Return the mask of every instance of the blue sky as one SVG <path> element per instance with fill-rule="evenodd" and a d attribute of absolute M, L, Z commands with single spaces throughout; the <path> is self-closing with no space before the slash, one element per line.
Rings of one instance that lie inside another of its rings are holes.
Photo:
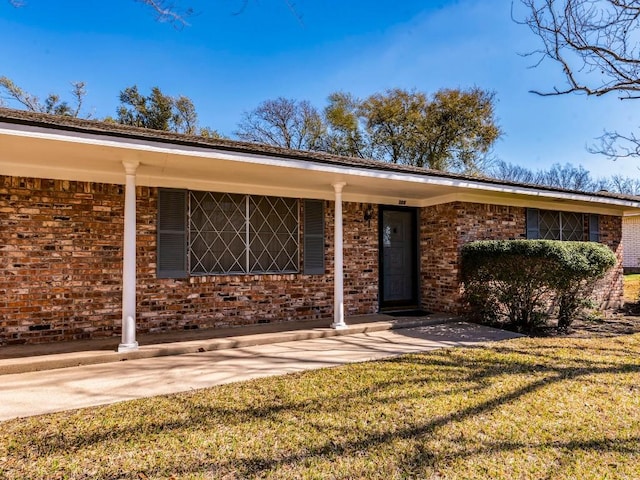
<path fill-rule="evenodd" d="M 68 92 L 71 80 L 87 82 L 86 111 L 98 118 L 115 114 L 119 90 L 136 83 L 144 92 L 157 84 L 166 94 L 190 96 L 196 105 L 202 126 L 210 126 L 231 137 L 243 112 L 253 109 L 263 100 L 280 96 L 307 100 L 322 108 L 329 93 L 342 89 L 361 97 L 393 87 L 433 92 L 441 88 L 465 88 L 476 86 L 497 92 L 497 118 L 505 133 L 494 149 L 498 158 L 535 169 L 566 162 L 582 165 L 598 177 L 616 173 L 638 176 L 639 160 L 611 160 L 588 153 L 585 148 L 607 128 L 628 132 L 640 127 L 640 116 L 632 101 L 620 101 L 616 97 L 590 98 L 584 96 L 540 97 L 528 92 L 532 89 L 547 89 L 564 81 L 557 66 L 549 62 L 531 69 L 536 60 L 519 55 L 536 48 L 536 39 L 527 28 L 512 22 L 510 0 L 375 0 L 295 0 L 295 8 L 301 20 L 291 13 L 284 0 L 250 0 L 240 14 L 243 0 L 175 0 L 178 5 L 193 6 L 197 14 L 189 19 L 191 26 L 181 29 L 155 21 L 151 10 L 133 0 L 114 0 L 110 2 L 27 0 L 22 8 L 13 8 L 7 0 L 0 0 L 0 75 L 8 76 L 24 89 L 43 97 L 50 92 Z"/>

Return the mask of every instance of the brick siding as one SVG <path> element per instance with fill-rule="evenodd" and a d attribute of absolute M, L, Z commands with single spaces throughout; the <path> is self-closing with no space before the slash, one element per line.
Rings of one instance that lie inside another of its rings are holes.
<path fill-rule="evenodd" d="M 473 203 L 455 202 L 421 209 L 420 222 L 421 274 L 421 298 L 422 308 L 429 311 L 436 311 L 460 313 L 462 308 L 459 261 L 461 247 L 470 241 L 497 239 L 505 240 L 526 238 L 526 209 L 522 207 L 503 206 Z M 622 224 L 621 217 L 600 215 L 601 242 L 612 248 L 618 259 L 618 263 L 603 279 L 598 282 L 594 290 L 594 299 L 600 309 L 618 308 L 621 304 L 623 286 L 622 267 Z"/>
<path fill-rule="evenodd" d="M 610 309 L 621 308 L 623 301 L 624 280 L 623 277 L 623 254 L 622 231 L 622 217 L 600 215 L 600 242 L 608 246 L 615 254 L 617 258 L 617 265 L 607 273 L 603 279 L 599 280 L 594 289 L 593 295 L 600 309 Z"/>
<path fill-rule="evenodd" d="M 428 311 L 447 312 L 457 313 L 461 311 L 461 293 L 459 261 L 461 247 L 466 243 L 477 240 L 525 238 L 526 227 L 525 223 L 526 217 L 525 208 L 471 203 L 456 202 L 422 208 L 420 218 L 419 238 L 421 254 L 421 298 L 422 308 Z"/>
<path fill-rule="evenodd" d="M 138 323 L 139 331 L 158 331 L 187 328 L 200 328 L 245 325 L 255 323 L 326 318 L 329 324 L 333 314 L 333 246 L 334 202 L 325 202 L 325 275 L 284 274 L 250 275 L 220 275 L 196 276 L 185 279 L 157 279 L 155 273 L 155 253 L 156 191 L 149 191 L 143 203 L 138 202 L 138 300 L 139 304 Z M 345 315 L 373 313 L 377 311 L 377 277 L 377 226 L 364 221 L 362 203 L 343 203 L 344 281 Z M 301 264 L 303 256 L 301 240 L 300 247 Z M 146 232 L 143 241 L 141 232 L 143 228 Z M 300 221 L 301 239 L 303 225 Z"/>
<path fill-rule="evenodd" d="M 622 244 L 624 245 L 623 258 L 623 266 L 630 271 L 640 272 L 640 216 L 635 216 L 631 217 L 625 217 L 622 223 Z"/>
<path fill-rule="evenodd" d="M 0 176 L 0 344 L 38 343 L 119 335 L 121 322 L 121 296 L 124 187 L 120 185 Z M 157 188 L 137 187 L 137 216 L 138 332 L 150 332 L 286 321 L 294 319 L 326 319 L 329 324 L 333 315 L 333 242 L 334 202 L 325 201 L 325 237 L 326 271 L 325 275 L 214 275 L 175 279 L 156 279 Z M 459 276 L 459 251 L 465 242 L 482 239 L 525 238 L 525 208 L 456 202 L 419 209 L 420 282 L 422 309 L 437 312 L 458 312 L 461 307 Z M 363 219 L 367 204 L 345 203 L 343 207 L 345 315 L 368 314 L 378 312 L 378 208 L 374 204 L 372 221 Z M 616 252 L 621 264 L 598 285 L 597 294 L 602 306 L 616 306 L 621 298 L 622 286 L 621 218 L 601 216 L 602 240 Z M 303 227 L 300 223 L 300 258 L 302 263 Z M 302 219 L 304 202 L 300 202 Z"/>
<path fill-rule="evenodd" d="M 0 293 L 0 343 L 39 342 L 86 338 L 112 335 L 120 315 L 122 266 L 121 241 L 123 229 L 123 186 L 113 185 L 12 177 L 0 177 Z"/>
<path fill-rule="evenodd" d="M 124 188 L 119 185 L 0 176 L 0 335 L 0 344 L 38 343 L 119 335 L 121 320 L 121 291 Z M 326 318 L 329 325 L 333 314 L 333 202 L 325 202 L 326 275 L 246 275 L 193 277 L 182 280 L 156 279 L 156 254 L 157 188 L 137 187 L 137 219 L 138 331 L 143 332 L 239 325 L 262 322 Z M 363 216 L 364 204 L 346 202 L 343 206 L 345 280 L 345 315 L 373 313 L 378 309 L 377 222 L 365 222 Z M 300 259 L 303 245 L 300 241 Z"/>

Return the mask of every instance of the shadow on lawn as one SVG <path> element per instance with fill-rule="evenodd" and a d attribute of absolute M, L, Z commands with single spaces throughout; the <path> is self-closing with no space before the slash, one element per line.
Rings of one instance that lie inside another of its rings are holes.
<path fill-rule="evenodd" d="M 379 380 L 354 387 L 350 382 L 355 382 L 368 372 L 367 364 L 354 365 L 326 374 L 327 383 L 315 377 L 313 372 L 284 377 L 273 384 L 256 383 L 242 386 L 235 385 L 162 399 L 171 409 L 164 420 L 155 420 L 154 409 L 158 409 L 157 399 L 109 407 L 110 415 L 117 416 L 119 409 L 129 409 L 130 417 L 138 418 L 113 429 L 94 427 L 94 432 L 77 428 L 61 429 L 57 434 L 45 436 L 37 430 L 37 422 L 32 423 L 34 430 L 27 435 L 29 444 L 15 445 L 15 454 L 47 456 L 64 455 L 102 444 L 107 451 L 112 442 L 153 448 L 154 435 L 188 436 L 195 431 L 214 431 L 220 428 L 230 429 L 255 423 L 265 426 L 282 424 L 295 428 L 295 422 L 303 422 L 310 430 L 307 444 L 267 454 L 247 453 L 232 455 L 210 451 L 202 455 L 172 457 L 159 467 L 141 468 L 148 477 L 178 474 L 232 475 L 241 478 L 266 474 L 280 468 L 291 468 L 304 462 L 332 460 L 345 455 L 368 455 L 375 449 L 402 440 L 417 440 L 411 455 L 402 461 L 407 475 L 437 464 L 439 456 L 424 446 L 425 439 L 438 433 L 440 428 L 493 412 L 553 384 L 595 375 L 640 373 L 637 357 L 626 356 L 625 361 L 600 358 L 567 361 L 566 355 L 553 354 L 553 347 L 522 349 L 515 346 L 476 350 L 482 355 L 469 355 L 463 350 L 442 350 L 423 355 L 411 355 L 381 362 Z M 405 401 L 430 401 L 438 397 L 463 393 L 470 402 L 452 411 L 438 411 L 407 425 L 393 426 L 381 431 L 373 428 L 326 424 L 325 414 L 349 416 L 381 408 L 403 406 Z M 532 443 L 488 442 L 480 448 L 469 445 L 447 455 L 447 459 L 475 456 L 494 451 L 514 451 L 524 448 L 552 448 L 570 451 L 589 450 L 640 453 L 640 438 L 606 438 L 602 437 L 582 440 Z M 513 375 L 516 387 L 474 403 L 474 393 L 483 392 L 494 379 Z M 252 390 L 249 395 L 263 395 L 247 405 L 228 397 L 248 388 Z M 314 388 L 302 395 L 289 395 L 292 388 L 301 388 L 300 383 L 314 381 Z M 114 478 L 121 478 L 121 466 L 106 466 Z M 81 419 L 69 413 L 68 424 L 81 423 Z M 607 355 L 620 354 L 622 350 L 604 351 Z M 89 415 L 86 411 L 80 411 L 76 416 Z M 527 375 L 525 383 L 518 379 Z"/>
<path fill-rule="evenodd" d="M 628 372 L 630 368 L 620 369 L 616 366 L 591 368 L 586 366 L 582 368 L 547 368 L 547 375 L 513 391 L 445 415 L 437 416 L 412 427 L 366 435 L 357 441 L 327 442 L 322 445 L 296 453 L 275 457 L 267 457 L 255 456 L 227 461 L 175 466 L 179 473 L 193 473 L 201 471 L 233 472 L 241 477 L 258 475 L 284 467 L 302 463 L 311 458 L 319 458 L 330 459 L 369 450 L 403 439 L 414 439 L 435 434 L 438 429 L 452 423 L 463 421 L 468 418 L 486 414 L 502 406 L 516 401 L 521 398 L 553 383 L 571 379 L 576 379 L 584 375 Z M 612 450 L 633 453 L 640 453 L 638 437 L 633 439 L 595 439 L 584 441 L 558 442 L 538 445 L 571 450 Z M 436 462 L 437 458 L 433 453 L 418 447 L 415 455 L 405 461 L 405 466 L 409 472 L 419 470 Z M 532 445 L 504 442 L 497 442 L 480 449 L 459 451 L 455 456 L 466 457 L 496 450 L 513 450 Z M 495 365 L 488 364 L 478 365 L 468 374 L 468 378 L 473 380 L 484 379 L 502 374 L 495 370 Z M 269 409 L 260 408 L 252 413 L 260 416 L 273 414 Z M 526 365 L 519 365 L 512 373 L 526 370 Z M 640 371 L 640 365 L 636 364 L 631 368 L 636 372 Z M 196 411 L 199 411 L 197 405 L 193 405 Z M 440 362 L 443 367 L 448 362 Z M 297 407 L 290 405 L 287 409 Z M 454 457 L 448 455 L 449 460 Z"/>

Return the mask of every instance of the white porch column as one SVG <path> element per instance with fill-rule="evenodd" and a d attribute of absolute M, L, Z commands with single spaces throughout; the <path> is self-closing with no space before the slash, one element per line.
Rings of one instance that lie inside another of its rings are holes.
<path fill-rule="evenodd" d="M 125 190 L 124 225 L 123 260 L 122 301 L 122 335 L 121 342 L 118 348 L 118 352 L 134 351 L 138 349 L 138 343 L 136 339 L 136 217 L 136 171 L 140 162 L 124 160 L 123 163 L 126 175 Z"/>
<path fill-rule="evenodd" d="M 342 207 L 342 190 L 346 183 L 344 182 L 333 183 L 335 194 L 334 244 L 334 321 L 331 326 L 335 329 L 346 329 L 348 327 L 344 319 L 344 299 L 343 276 L 343 230 Z"/>

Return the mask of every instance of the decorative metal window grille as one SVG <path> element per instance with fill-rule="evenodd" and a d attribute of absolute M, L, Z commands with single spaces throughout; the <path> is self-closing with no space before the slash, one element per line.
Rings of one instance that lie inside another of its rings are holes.
<path fill-rule="evenodd" d="M 298 270 L 298 200 L 277 197 L 249 196 L 249 203 L 249 267 L 251 272 L 293 272 Z"/>
<path fill-rule="evenodd" d="M 584 241 L 584 219 L 582 214 L 562 212 L 560 216 L 562 224 L 562 240 L 571 241 Z"/>
<path fill-rule="evenodd" d="M 559 212 L 547 211 L 539 211 L 539 218 L 540 238 L 546 240 L 561 240 L 561 228 Z"/>
<path fill-rule="evenodd" d="M 289 273 L 298 271 L 298 203 L 297 199 L 202 192 L 190 192 L 189 240 L 190 250 L 190 273 L 195 274 Z"/>
<path fill-rule="evenodd" d="M 540 210 L 539 213 L 539 238 L 549 240 L 584 241 L 584 220 L 582 214 L 569 212 L 545 211 Z"/>

